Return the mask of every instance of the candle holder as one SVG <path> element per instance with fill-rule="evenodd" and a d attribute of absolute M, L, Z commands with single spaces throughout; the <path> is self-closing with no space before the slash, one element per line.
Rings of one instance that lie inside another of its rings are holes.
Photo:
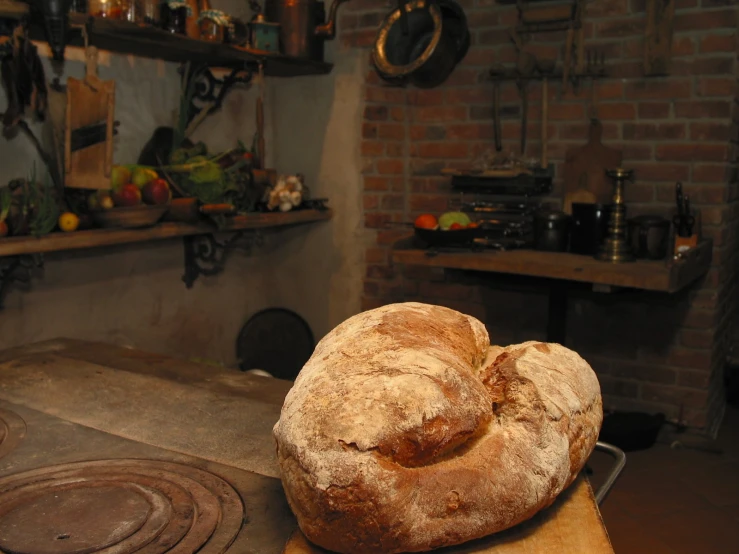
<path fill-rule="evenodd" d="M 613 200 L 607 234 L 595 257 L 599 260 L 614 263 L 633 262 L 635 258 L 627 239 L 626 208 L 623 199 L 625 181 L 633 181 L 633 170 L 618 168 L 611 170 L 606 170 L 606 175 L 615 181 Z"/>

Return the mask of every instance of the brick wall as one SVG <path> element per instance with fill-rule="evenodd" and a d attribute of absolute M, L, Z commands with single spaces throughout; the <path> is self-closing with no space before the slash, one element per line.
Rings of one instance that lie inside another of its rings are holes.
<path fill-rule="evenodd" d="M 677 0 L 671 76 L 660 78 L 642 78 L 642 53 L 645 18 L 645 0 L 596 0 L 588 5 L 585 20 L 586 46 L 604 50 L 611 77 L 596 83 L 597 113 L 604 126 L 604 142 L 623 150 L 625 166 L 636 170 L 636 183 L 625 188 L 630 213 L 668 211 L 673 205 L 675 180 L 681 180 L 702 215 L 704 235 L 714 239 L 713 265 L 708 274 L 688 290 L 672 296 L 637 292 L 606 296 L 575 290 L 569 305 L 568 344 L 586 356 L 599 374 L 607 407 L 659 411 L 711 432 L 723 412 L 722 373 L 727 347 L 727 335 L 735 310 L 736 243 L 739 206 L 735 166 L 737 129 L 731 117 L 738 119 L 736 97 L 737 13 L 733 0 Z M 364 120 L 361 139 L 364 182 L 364 225 L 375 232 L 375 244 L 367 248 L 363 305 L 365 309 L 400 300 L 419 300 L 447 305 L 484 319 L 494 342 L 502 344 L 545 337 L 546 292 L 539 281 L 409 267 L 393 267 L 389 257 L 391 244 L 409 231 L 389 223 L 409 221 L 422 212 L 443 213 L 452 197 L 449 180 L 439 175 L 441 167 L 466 167 L 483 152 L 492 149 L 492 84 L 488 75 L 492 63 L 513 64 L 517 55 L 506 33 L 518 17 L 514 6 L 497 6 L 493 0 L 462 0 L 472 31 L 472 48 L 447 82 L 432 91 L 386 87 L 371 68 L 366 76 Z M 550 84 L 549 157 L 556 166 L 555 198 L 561 197 L 563 159 L 566 148 L 586 142 L 591 90 L 589 84 L 563 95 L 560 82 Z M 376 0 L 351 0 L 340 21 L 341 39 L 345 47 L 370 49 L 377 25 L 390 5 Z M 515 83 L 507 82 L 501 86 L 503 149 L 518 149 L 521 105 Z M 527 155 L 539 156 L 541 84 L 530 84 Z M 550 34 L 536 44 L 540 52 L 562 52 L 564 34 Z"/>

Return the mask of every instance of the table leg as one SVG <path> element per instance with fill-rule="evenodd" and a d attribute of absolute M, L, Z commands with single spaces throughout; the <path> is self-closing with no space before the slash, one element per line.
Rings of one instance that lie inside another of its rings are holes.
<path fill-rule="evenodd" d="M 566 337 L 567 309 L 567 303 L 568 299 L 567 290 L 567 282 L 560 280 L 555 280 L 550 284 L 549 291 L 547 330 L 547 341 L 565 345 Z"/>

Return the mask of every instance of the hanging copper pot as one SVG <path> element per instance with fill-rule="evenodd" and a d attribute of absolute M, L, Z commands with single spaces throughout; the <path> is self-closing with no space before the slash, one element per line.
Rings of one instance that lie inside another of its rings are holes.
<path fill-rule="evenodd" d="M 374 65 L 379 75 L 387 82 L 398 85 L 412 84 L 421 88 L 431 88 L 439 85 L 447 79 L 455 67 L 464 57 L 469 49 L 470 37 L 465 14 L 461 7 L 452 0 L 411 0 L 387 15 L 383 21 L 378 31 L 372 55 Z"/>
<path fill-rule="evenodd" d="M 336 32 L 336 19 L 339 6 L 347 0 L 334 0 L 329 10 L 329 19 L 324 24 L 325 12 L 324 3 L 314 0 L 266 0 L 264 9 L 267 20 L 280 24 L 280 34 L 281 52 L 286 55 L 298 58 L 310 59 L 316 61 L 324 61 L 324 41 L 334 39 Z"/>

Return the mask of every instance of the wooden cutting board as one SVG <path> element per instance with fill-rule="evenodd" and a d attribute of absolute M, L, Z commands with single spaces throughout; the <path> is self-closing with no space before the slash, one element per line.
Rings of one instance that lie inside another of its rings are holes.
<path fill-rule="evenodd" d="M 613 182 L 605 174 L 605 170 L 620 167 L 622 160 L 622 151 L 605 146 L 602 142 L 602 123 L 597 119 L 592 119 L 589 131 L 589 140 L 584 146 L 568 149 L 566 153 L 564 171 L 564 211 L 570 215 L 572 202 L 595 203 L 611 203 L 613 194 Z"/>
<path fill-rule="evenodd" d="M 431 551 L 431 554 L 543 554 L 562 553 L 613 554 L 613 549 L 604 526 L 591 489 L 586 479 L 581 476 L 558 499 L 551 507 L 541 512 L 531 519 L 509 530 L 458 546 Z M 330 554 L 329 552 L 310 544 L 298 528 L 289 539 L 282 554 Z"/>
<path fill-rule="evenodd" d="M 94 189 L 109 189 L 112 165 L 115 91 L 115 82 L 111 80 L 103 81 L 97 76 L 97 49 L 89 46 L 86 50 L 86 76 L 81 80 L 70 77 L 67 82 L 67 95 L 64 154 L 65 162 L 65 186 L 71 188 Z"/>

